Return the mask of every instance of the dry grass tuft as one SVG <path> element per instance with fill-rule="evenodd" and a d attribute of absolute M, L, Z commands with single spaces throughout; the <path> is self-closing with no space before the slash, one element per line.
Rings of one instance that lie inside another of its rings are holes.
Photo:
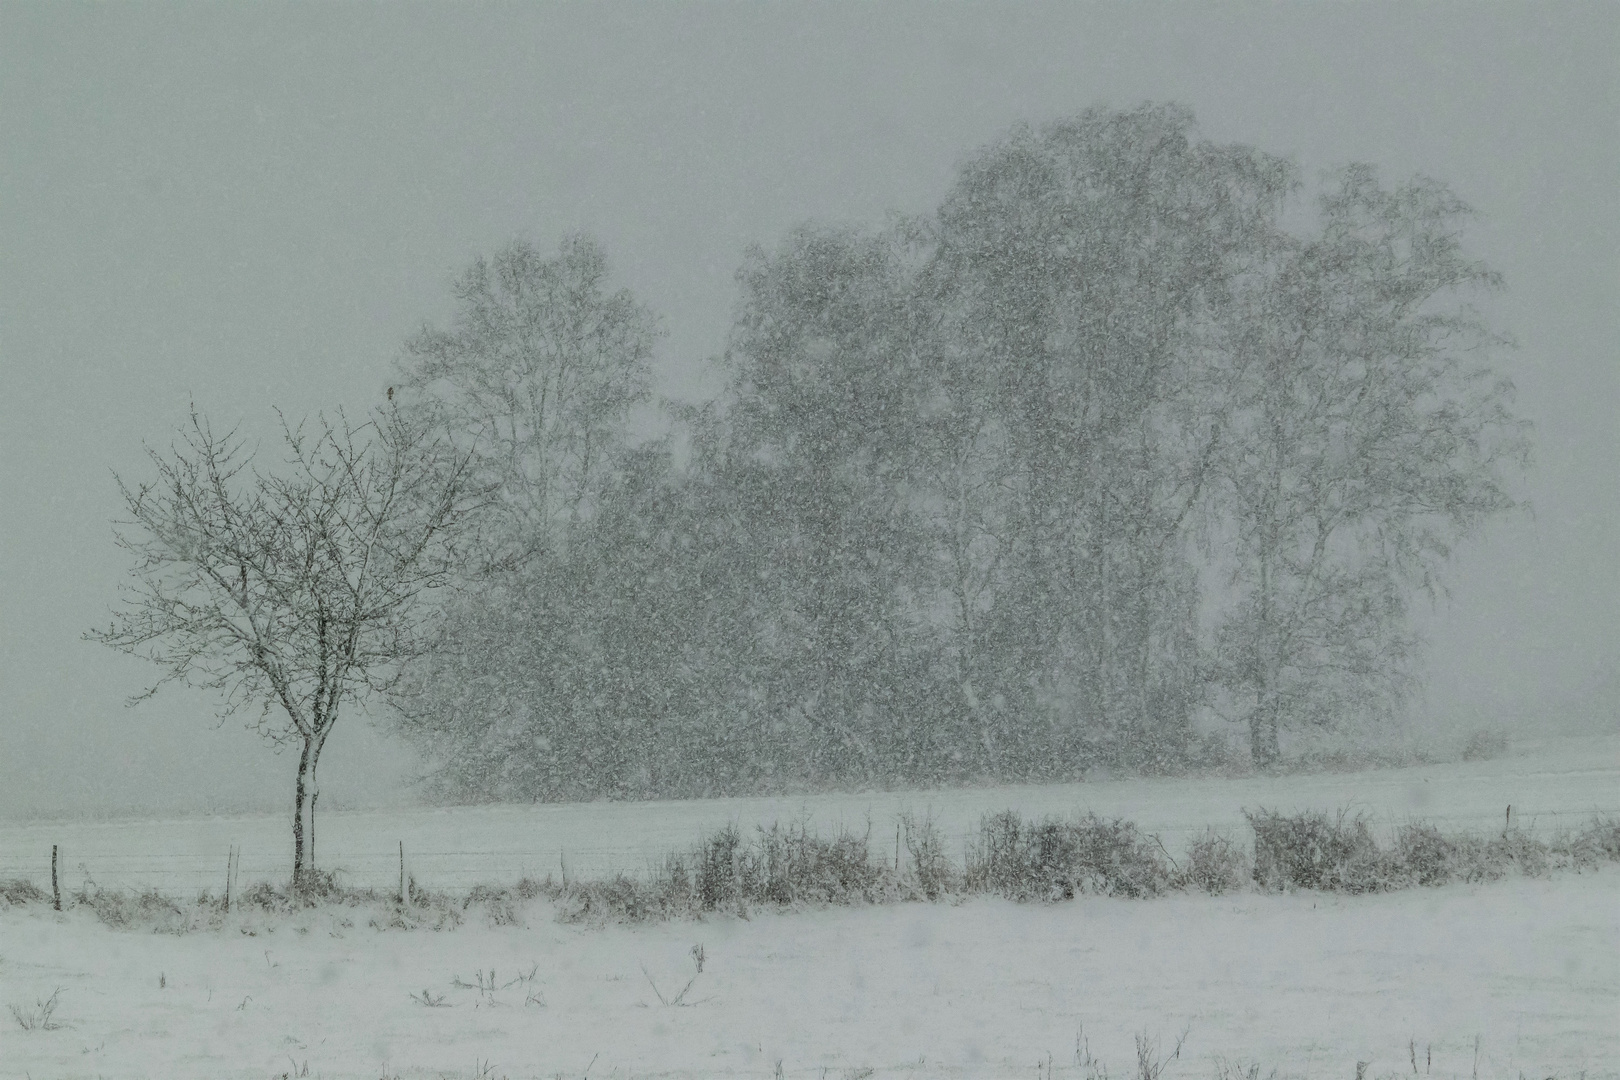
<path fill-rule="evenodd" d="M 10 1011 L 21 1028 L 26 1031 L 56 1031 L 68 1026 L 54 1017 L 60 1000 L 61 988 L 57 988 L 48 998 L 37 1000 L 32 1008 L 15 1005 L 10 1005 Z"/>

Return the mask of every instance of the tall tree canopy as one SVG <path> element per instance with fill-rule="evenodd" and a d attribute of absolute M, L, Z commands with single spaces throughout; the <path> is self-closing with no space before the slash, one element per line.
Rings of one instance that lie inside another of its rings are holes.
<path fill-rule="evenodd" d="M 1457 539 L 1512 504 L 1505 473 L 1528 458 L 1528 432 L 1510 411 L 1512 386 L 1491 372 L 1490 361 L 1502 345 L 1470 301 L 1501 284 L 1498 276 L 1463 253 L 1459 237 L 1469 209 L 1443 185 L 1422 179 L 1388 191 L 1368 166 L 1342 172 L 1321 200 L 1319 231 L 1290 241 L 1239 306 L 1222 372 L 1227 384 L 1227 445 L 1220 459 L 1221 561 L 1238 596 L 1220 622 L 1216 647 L 1219 681 L 1235 714 L 1248 723 L 1254 759 L 1267 764 L 1278 757 L 1278 728 L 1288 724 L 1315 724 L 1396 710 L 1412 685 L 1420 650 L 1407 614 L 1416 590 L 1432 590 Z"/>
<path fill-rule="evenodd" d="M 620 527 L 622 511 L 594 524 L 614 499 L 646 507 L 635 479 L 649 468 L 633 456 L 629 432 L 633 411 L 650 397 L 650 356 L 659 331 L 656 318 L 625 289 L 609 289 L 607 257 L 595 240 L 575 235 L 548 258 L 522 240 L 474 262 L 454 282 L 455 313 L 448 329 L 427 326 L 407 343 L 400 361 L 402 410 L 460 450 L 476 482 L 491 493 L 492 511 L 482 516 L 478 551 L 459 571 L 464 587 L 445 612 L 435 643 L 410 670 L 395 694 L 405 728 L 448 763 L 443 779 L 453 790 L 552 795 L 625 794 L 623 771 L 632 745 L 619 729 L 648 720 L 646 697 L 617 681 L 627 668 L 604 669 L 605 656 L 627 654 L 624 642 L 599 648 L 603 638 L 633 632 L 648 640 L 648 628 L 602 592 L 626 585 L 603 560 L 595 531 Z M 632 606 L 639 615 L 656 613 L 644 603 Z"/>
<path fill-rule="evenodd" d="M 720 397 L 675 415 L 684 437 L 629 448 L 623 419 L 644 393 L 653 322 L 626 293 L 607 294 L 599 250 L 576 238 L 551 262 L 518 247 L 463 279 L 456 332 L 427 332 L 407 350 L 412 392 L 505 495 L 510 532 L 489 547 L 485 593 L 446 620 L 445 648 L 411 685 L 410 728 L 438 750 L 452 791 L 500 797 L 713 793 L 829 784 L 1063 778 L 1100 763 L 1155 770 L 1185 764 L 1218 717 L 1244 726 L 1256 762 L 1276 761 L 1281 731 L 1398 710 L 1418 668 L 1409 606 L 1437 580 L 1455 542 L 1512 502 L 1506 481 L 1528 446 L 1506 383 L 1490 374 L 1499 341 L 1470 300 L 1500 284 L 1460 246 L 1467 208 L 1441 184 L 1420 180 L 1388 191 L 1361 165 L 1333 178 L 1312 222 L 1291 211 L 1301 185 L 1293 163 L 1253 148 L 1202 140 L 1187 109 L 1147 105 L 1017 129 L 967 160 L 936 212 L 875 230 L 808 224 L 745 257 Z"/>
<path fill-rule="evenodd" d="M 992 724 L 1005 739 L 1014 725 L 1045 724 L 1073 756 L 1117 750 L 1140 764 L 1181 754 L 1198 694 L 1194 636 L 1197 596 L 1186 540 L 1220 433 L 1221 396 L 1210 391 L 1205 364 L 1214 333 L 1229 311 L 1234 280 L 1252 271 L 1273 239 L 1276 212 L 1295 181 L 1288 163 L 1255 150 L 1197 141 L 1190 112 L 1156 105 L 1121 113 L 1094 110 L 1036 132 L 1022 128 L 970 161 L 933 222 L 929 301 L 943 330 L 936 353 L 943 407 L 941 492 L 951 503 L 975 491 L 974 505 L 954 508 L 957 521 L 973 521 L 979 565 L 958 572 L 953 599 L 967 618 L 955 646 L 967 656 L 963 668 L 1001 704 Z M 963 471 L 995 483 L 950 484 Z"/>
<path fill-rule="evenodd" d="M 427 326 L 407 343 L 402 360 L 403 399 L 418 417 L 469 455 L 475 481 L 497 494 L 497 531 L 486 538 L 491 565 L 512 566 L 559 543 L 568 523 L 589 514 L 612 472 L 633 408 L 650 397 L 650 355 L 658 333 L 656 319 L 625 290 L 606 291 L 607 260 L 600 246 L 587 236 L 566 238 L 550 259 L 524 241 L 514 241 L 489 258 L 478 258 L 455 282 L 456 313 L 449 329 Z"/>

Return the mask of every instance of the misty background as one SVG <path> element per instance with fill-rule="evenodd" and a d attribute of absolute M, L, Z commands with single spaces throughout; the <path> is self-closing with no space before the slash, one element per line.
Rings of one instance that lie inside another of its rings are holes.
<path fill-rule="evenodd" d="M 715 393 L 745 247 L 773 243 L 804 219 L 870 223 L 935 207 L 962 159 L 1019 120 L 1038 124 L 1092 105 L 1175 99 L 1196 109 L 1202 136 L 1294 156 L 1308 177 L 1354 159 L 1375 162 L 1390 183 L 1420 172 L 1446 181 L 1480 213 L 1466 246 L 1508 279 L 1486 314 L 1521 345 L 1505 364 L 1536 431 L 1537 461 L 1520 489 L 1535 510 L 1496 521 L 1463 549 L 1450 576 L 1453 597 L 1427 616 L 1430 686 L 1417 723 L 1428 728 L 1511 725 L 1524 734 L 1615 723 L 1620 647 L 1620 218 L 1620 10 L 1608 5 L 1389 7 L 819 7 L 326 8 L 36 7 L 0 6 L 0 660 L 0 815 L 282 809 L 292 766 L 234 720 L 216 728 L 210 694 L 172 689 L 131 710 L 122 702 L 155 677 L 147 666 L 80 639 L 105 617 L 127 568 L 108 524 L 122 509 L 110 470 L 145 477 L 142 444 L 165 445 L 193 402 L 214 420 L 271 435 L 276 405 L 293 417 L 341 405 L 359 414 L 381 397 L 405 338 L 451 312 L 450 280 L 470 259 L 523 235 L 545 250 L 574 229 L 600 238 L 617 277 L 664 320 L 654 366 L 660 393 L 690 399 Z M 352 716 L 323 757 L 324 807 L 412 802 L 411 752 Z"/>

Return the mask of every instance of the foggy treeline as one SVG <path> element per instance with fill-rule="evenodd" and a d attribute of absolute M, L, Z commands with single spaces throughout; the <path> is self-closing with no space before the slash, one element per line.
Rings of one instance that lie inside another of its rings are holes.
<path fill-rule="evenodd" d="M 402 355 L 398 406 L 458 449 L 490 500 L 427 651 L 392 690 L 404 732 L 441 764 L 435 780 L 452 797 L 537 799 L 709 795 L 828 785 L 1066 778 L 1098 766 L 1164 771 L 1211 760 L 1235 730 L 1262 767 L 1279 760 L 1279 729 L 1393 722 L 1421 675 L 1412 614 L 1462 535 L 1513 503 L 1505 482 L 1529 445 L 1491 361 L 1503 342 L 1472 305 L 1500 284 L 1459 242 L 1469 211 L 1442 183 L 1419 179 L 1389 188 L 1369 166 L 1342 169 L 1308 195 L 1293 163 L 1251 147 L 1203 142 L 1184 108 L 1157 105 L 1016 130 L 967 159 L 935 212 L 870 228 L 810 223 L 745 259 L 721 395 L 701 404 L 654 403 L 650 365 L 659 319 L 611 279 L 604 250 L 580 235 L 547 252 L 518 241 L 474 265 L 457 279 L 455 319 L 414 336 Z M 644 417 L 656 406 L 664 434 L 648 440 Z"/>

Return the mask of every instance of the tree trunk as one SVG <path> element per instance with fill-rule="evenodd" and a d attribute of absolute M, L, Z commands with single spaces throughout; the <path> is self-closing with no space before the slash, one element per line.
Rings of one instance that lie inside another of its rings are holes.
<path fill-rule="evenodd" d="M 1274 702 L 1262 700 L 1250 715 L 1249 720 L 1251 743 L 1251 759 L 1257 767 L 1268 768 L 1276 765 L 1280 757 L 1277 710 Z"/>
<path fill-rule="evenodd" d="M 1265 737 L 1265 725 L 1261 710 L 1257 709 L 1250 714 L 1249 721 L 1250 746 L 1252 763 L 1257 767 L 1264 767 L 1270 764 L 1268 756 L 1268 744 Z"/>
<path fill-rule="evenodd" d="M 313 835 L 314 769 L 316 752 L 314 739 L 305 737 L 300 754 L 295 786 L 295 814 L 293 824 L 294 854 L 293 878 L 292 883 L 295 891 L 304 886 L 306 871 L 311 868 L 308 856 L 312 856 Z M 312 849 L 306 853 L 306 836 Z"/>

